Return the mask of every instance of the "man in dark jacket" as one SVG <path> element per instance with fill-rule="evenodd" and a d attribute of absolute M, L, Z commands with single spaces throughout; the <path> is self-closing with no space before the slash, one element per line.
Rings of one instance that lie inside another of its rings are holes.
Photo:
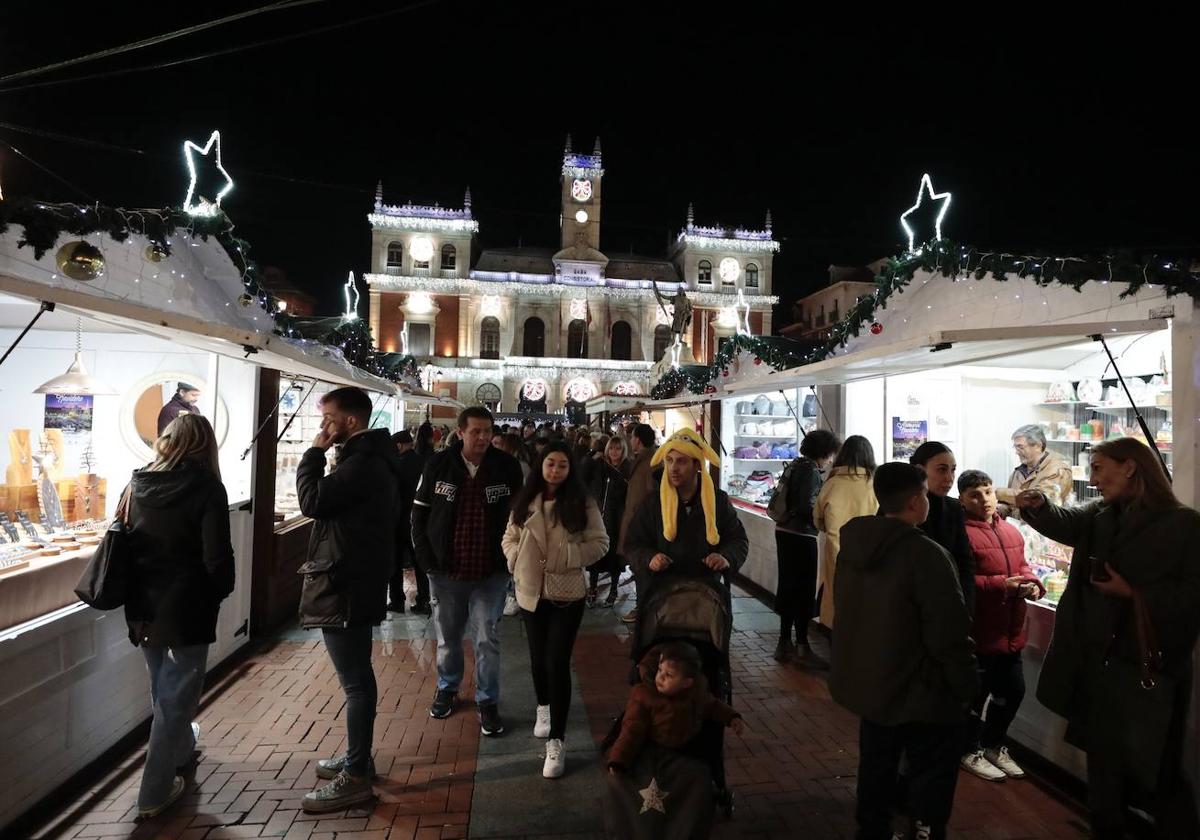
<path fill-rule="evenodd" d="M 860 761 L 857 791 L 859 838 L 891 838 L 891 811 L 901 753 L 908 755 L 910 782 L 909 800 L 915 836 L 941 840 L 951 811 L 962 744 L 965 712 L 979 688 L 969 619 L 950 554 L 918 530 L 929 510 L 924 472 L 917 466 L 895 462 L 878 467 L 872 481 L 882 515 L 854 518 L 843 527 L 833 594 L 838 618 L 829 688 L 835 701 L 860 716 Z"/>
<path fill-rule="evenodd" d="M 628 532 L 633 519 L 645 499 L 657 489 L 651 462 L 656 453 L 656 439 L 654 429 L 647 424 L 635 424 L 630 440 L 633 456 L 625 502 L 620 525 L 620 535 L 617 552 L 622 555 L 627 555 L 626 541 Z M 621 618 L 627 623 L 636 622 L 637 614 L 636 608 Z M 638 577 L 638 569 L 634 567 L 636 593 L 640 598 L 642 581 Z"/>
<path fill-rule="evenodd" d="M 665 442 L 656 453 L 650 465 L 664 464 L 664 469 L 656 491 L 647 496 L 630 523 L 625 540 L 626 557 L 641 582 L 639 597 L 649 601 L 659 580 L 673 576 L 710 577 L 715 573 L 735 573 L 746 561 L 749 546 L 746 532 L 725 493 L 714 488 L 712 478 L 704 468 L 705 462 L 720 463 L 717 454 L 692 429 L 682 429 Z M 648 641 L 640 638 L 641 622 L 637 622 L 631 654 L 637 659 Z M 731 609 L 729 593 L 725 590 L 727 606 Z"/>
<path fill-rule="evenodd" d="M 416 488 L 419 483 L 426 459 L 415 450 L 413 436 L 409 431 L 403 430 L 391 436 L 398 450 L 401 467 L 396 532 L 396 549 L 395 566 L 389 586 L 389 611 L 403 614 L 405 605 L 404 582 L 406 568 L 412 566 L 417 589 L 417 596 L 413 609 L 414 614 L 431 615 L 428 576 L 413 560 L 414 555 L 411 532 L 411 515 Z"/>
<path fill-rule="evenodd" d="M 500 668 L 498 622 L 502 614 L 510 575 L 500 542 L 507 525 L 511 501 L 522 485 L 522 471 L 516 459 L 490 444 L 493 423 L 492 414 L 483 407 L 469 407 L 460 413 L 457 424 L 461 439 L 429 459 L 417 490 L 412 517 L 412 530 L 417 563 L 429 574 L 434 618 L 438 640 L 438 688 L 428 714 L 436 719 L 450 716 L 464 672 L 463 638 L 469 624 L 475 651 L 476 701 L 481 731 L 487 737 L 502 734 L 503 726 L 498 709 Z"/>
<path fill-rule="evenodd" d="M 302 627 L 322 628 L 325 644 L 346 697 L 347 752 L 342 757 L 318 761 L 317 776 L 333 781 L 303 797 L 302 809 L 313 813 L 341 810 L 372 797 L 373 761 L 371 756 L 377 692 L 371 661 L 372 631 L 386 616 L 386 586 L 392 570 L 401 464 L 388 431 L 368 428 L 373 405 L 366 393 L 356 388 L 340 388 L 326 394 L 320 402 L 323 424 L 311 447 L 304 453 L 297 472 L 297 492 L 301 513 L 314 519 L 307 559 L 299 570 L 304 576 L 300 610 Z M 325 476 L 326 450 L 333 444 L 341 445 L 336 467 Z"/>
<path fill-rule="evenodd" d="M 157 434 L 161 436 L 166 427 L 178 416 L 182 413 L 200 415 L 198 404 L 201 394 L 200 389 L 193 385 L 183 382 L 177 382 L 177 389 L 174 397 L 162 407 L 157 418 Z"/>

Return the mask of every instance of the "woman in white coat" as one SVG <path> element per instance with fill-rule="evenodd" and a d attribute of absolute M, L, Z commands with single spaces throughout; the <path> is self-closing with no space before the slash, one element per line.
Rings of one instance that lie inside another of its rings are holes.
<path fill-rule="evenodd" d="M 584 611 L 587 588 L 586 568 L 605 556 L 610 542 L 599 508 L 580 480 L 567 445 L 554 440 L 544 450 L 514 503 L 502 545 L 515 584 L 516 596 L 526 628 L 537 702 L 535 736 L 548 739 L 542 776 L 557 779 L 565 770 L 564 738 L 572 691 L 570 665 L 572 650 Z"/>

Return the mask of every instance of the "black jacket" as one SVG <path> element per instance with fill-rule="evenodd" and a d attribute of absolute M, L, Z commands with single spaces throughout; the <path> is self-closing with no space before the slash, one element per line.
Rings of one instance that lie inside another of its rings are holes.
<path fill-rule="evenodd" d="M 841 530 L 833 593 L 837 617 L 829 686 L 834 701 L 876 725 L 892 726 L 907 723 L 951 724 L 962 719 L 966 705 L 975 699 L 978 683 L 970 622 L 949 554 L 915 527 L 887 516 L 868 516 L 851 519 Z"/>
<path fill-rule="evenodd" d="M 336 467 L 327 477 L 325 451 L 315 447 L 306 450 L 297 471 L 297 494 L 302 514 L 315 519 L 305 562 L 298 569 L 304 577 L 300 608 L 301 623 L 305 628 L 373 625 L 381 622 L 386 615 L 386 588 L 393 567 L 395 533 L 402 465 L 387 429 L 373 429 L 351 437 L 341 448 Z"/>
<path fill-rule="evenodd" d="M 398 455 L 400 466 L 398 489 L 396 532 L 398 541 L 406 541 L 411 547 L 411 514 L 416 491 L 427 459 L 414 449 Z"/>
<path fill-rule="evenodd" d="M 777 528 L 796 533 L 817 535 L 818 531 L 813 520 L 813 511 L 824 480 L 816 463 L 807 457 L 801 456 L 794 461 L 788 477 L 787 494 L 788 516 L 786 520 L 777 524 Z"/>
<path fill-rule="evenodd" d="M 166 427 L 181 414 L 201 414 L 198 406 L 187 403 L 177 394 L 161 408 L 157 420 L 157 432 L 160 437 Z"/>
<path fill-rule="evenodd" d="M 462 455 L 462 442 L 458 441 L 450 447 L 435 454 L 427 463 L 416 493 L 411 522 L 416 562 L 421 569 L 432 575 L 448 573 L 450 567 L 457 508 L 456 491 L 469 476 Z M 507 562 L 501 547 L 501 540 L 507 526 L 511 503 L 523 483 L 523 474 L 517 459 L 497 448 L 488 446 L 478 471 L 485 488 L 485 518 L 488 544 L 491 549 L 493 572 L 498 573 L 507 570 Z"/>
<path fill-rule="evenodd" d="M 623 468 L 615 468 L 606 460 L 596 460 L 591 473 L 590 490 L 599 507 L 610 542 L 610 554 L 616 554 L 620 530 L 620 524 L 624 509 L 628 485 L 628 463 L 623 464 Z"/>
<path fill-rule="evenodd" d="M 136 567 L 124 611 L 132 644 L 158 647 L 210 644 L 216 640 L 215 632 L 220 602 L 234 590 L 235 565 L 230 536 L 228 502 L 225 487 L 215 475 L 199 466 L 185 464 L 173 470 L 158 472 L 142 470 L 133 474 L 130 520 Z"/>
<path fill-rule="evenodd" d="M 958 576 L 964 602 L 970 615 L 974 617 L 975 589 L 975 563 L 965 525 L 965 514 L 960 502 L 955 499 L 929 493 L 930 510 L 927 519 L 920 527 L 923 532 L 951 554 Z"/>

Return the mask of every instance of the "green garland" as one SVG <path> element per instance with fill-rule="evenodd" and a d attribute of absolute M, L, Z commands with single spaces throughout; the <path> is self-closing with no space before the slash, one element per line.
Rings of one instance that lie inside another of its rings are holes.
<path fill-rule="evenodd" d="M 1161 285 L 1168 296 L 1184 294 L 1200 301 L 1200 264 L 1187 257 L 1179 258 L 1156 254 L 1146 260 L 1127 250 L 1097 257 L 1021 255 L 999 252 L 984 252 L 943 239 L 930 243 L 913 252 L 889 260 L 875 280 L 875 292 L 863 296 L 831 330 L 830 338 L 802 358 L 793 353 L 783 360 L 761 349 L 768 338 L 739 335 L 726 343 L 711 365 L 669 370 L 650 393 L 657 398 L 672 397 L 686 388 L 694 393 L 715 393 L 714 380 L 725 372 L 736 350 L 746 349 L 778 369 L 825 360 L 877 320 L 877 311 L 886 308 L 891 296 L 902 293 L 918 271 L 954 278 L 972 278 L 977 281 L 990 277 L 1004 283 L 1012 276 L 1032 280 L 1040 286 L 1065 285 L 1080 293 L 1087 282 L 1110 282 L 1126 284 L 1121 299 L 1134 295 L 1147 285 Z"/>
<path fill-rule="evenodd" d="M 233 235 L 234 225 L 222 211 L 210 216 L 195 216 L 174 208 L 129 210 L 93 205 L 53 204 L 19 197 L 0 201 L 0 235 L 12 224 L 22 225 L 23 235 L 18 241 L 18 247 L 32 246 L 36 260 L 40 259 L 55 246 L 63 235 L 85 236 L 103 233 L 119 243 L 134 235 L 143 236 L 155 247 L 168 256 L 172 250 L 174 236 L 191 236 L 206 241 L 211 236 L 220 244 L 241 275 L 246 295 L 257 300 L 274 319 L 275 331 L 281 335 L 294 335 L 292 316 L 278 310 L 276 297 L 260 284 L 258 266 L 248 257 L 249 243 Z"/>
<path fill-rule="evenodd" d="M 1038 286 L 1066 285 L 1081 293 L 1087 282 L 1111 282 L 1125 284 L 1127 288 L 1119 295 L 1123 299 L 1134 295 L 1147 285 L 1161 285 L 1168 296 L 1183 294 L 1200 301 L 1200 266 L 1189 257 L 1178 258 L 1156 254 L 1145 260 L 1128 250 L 1098 257 L 1074 256 L 1022 255 L 1000 252 L 984 252 L 943 239 L 930 243 L 915 251 L 890 260 L 875 280 L 876 290 L 871 294 L 862 296 L 841 321 L 832 328 L 830 338 L 805 360 L 803 364 L 811 364 L 829 357 L 876 320 L 877 310 L 886 308 L 892 294 L 901 294 L 919 270 L 949 278 L 971 278 L 979 282 L 989 276 L 1004 283 L 1012 276 L 1033 280 Z"/>
<path fill-rule="evenodd" d="M 712 393 L 717 389 L 710 384 L 716 377 L 727 374 L 728 366 L 741 351 L 755 354 L 756 363 L 765 363 L 776 369 L 783 369 L 803 363 L 806 357 L 800 353 L 791 340 L 779 337 L 765 337 L 741 334 L 735 334 L 724 342 L 710 365 L 689 365 L 670 369 L 651 390 L 651 396 L 656 399 L 670 398 L 678 394 L 685 388 L 693 393 Z"/>

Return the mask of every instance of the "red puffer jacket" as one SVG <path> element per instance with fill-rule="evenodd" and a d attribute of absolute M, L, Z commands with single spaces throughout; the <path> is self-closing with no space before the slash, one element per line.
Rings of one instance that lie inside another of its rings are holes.
<path fill-rule="evenodd" d="M 1004 583 L 1008 577 L 1021 576 L 1041 586 L 1025 559 L 1023 537 L 1014 526 L 997 516 L 991 523 L 967 517 L 966 530 L 975 560 L 976 603 L 973 630 L 978 655 L 997 655 L 1020 652 L 1026 644 L 1025 622 L 1026 605 L 1024 597 L 1009 597 Z"/>

